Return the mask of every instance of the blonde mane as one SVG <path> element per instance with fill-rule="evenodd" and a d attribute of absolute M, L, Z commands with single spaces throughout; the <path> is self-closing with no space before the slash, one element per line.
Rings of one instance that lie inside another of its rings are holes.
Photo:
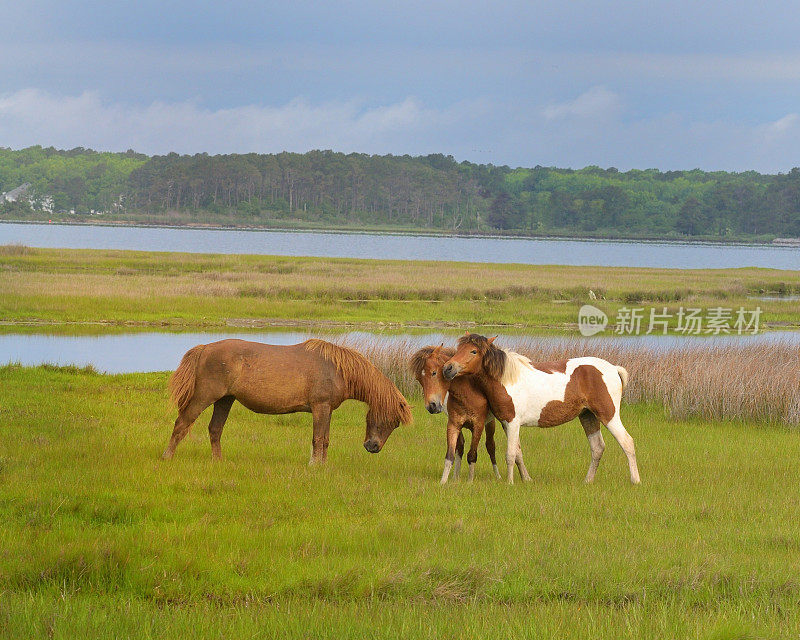
<path fill-rule="evenodd" d="M 535 368 L 528 357 L 510 350 L 503 349 L 506 355 L 505 364 L 500 380 L 501 384 L 505 386 L 513 384 L 517 382 L 522 374 L 525 367 L 532 370 Z"/>
<path fill-rule="evenodd" d="M 406 424 L 412 423 L 412 414 L 407 401 L 396 387 L 377 367 L 355 350 L 318 339 L 310 339 L 302 343 L 305 349 L 318 355 L 333 365 L 344 380 L 348 396 L 365 403 L 382 418 L 388 420 L 397 419 Z"/>

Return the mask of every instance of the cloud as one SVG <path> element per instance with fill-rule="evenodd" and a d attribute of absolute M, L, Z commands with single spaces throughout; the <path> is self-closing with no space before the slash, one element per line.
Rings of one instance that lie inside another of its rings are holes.
<path fill-rule="evenodd" d="M 671 112 L 662 115 L 632 117 L 621 109 L 621 101 L 593 99 L 588 91 L 575 100 L 547 107 L 526 128 L 528 135 L 517 139 L 516 144 L 526 147 L 535 160 L 529 163 L 577 168 L 589 165 L 614 166 L 623 170 L 634 168 L 729 170 L 734 171 L 756 170 L 767 173 L 785 172 L 800 164 L 800 115 L 791 113 L 773 121 L 756 124 L 726 119 L 705 120 L 692 118 L 683 113 Z"/>
<path fill-rule="evenodd" d="M 766 124 L 761 128 L 765 143 L 772 143 L 784 141 L 789 137 L 796 136 L 800 131 L 800 116 L 796 113 L 791 113 L 771 123 Z"/>
<path fill-rule="evenodd" d="M 546 104 L 481 99 L 434 107 L 412 96 L 383 104 L 368 104 L 359 99 L 315 103 L 300 97 L 278 105 L 255 104 L 215 109 L 204 107 L 196 101 L 156 101 L 142 105 L 108 101 L 95 91 L 63 96 L 31 88 L 0 96 L 0 144 L 17 148 L 37 144 L 67 148 L 78 146 L 107 150 L 135 149 L 149 154 L 206 152 L 210 153 L 303 151 L 320 148 L 348 152 L 407 154 L 443 153 L 477 162 L 523 166 L 545 165 L 577 168 L 588 165 L 615 166 L 623 170 L 631 168 L 757 170 L 767 172 L 787 171 L 800 163 L 800 115 L 792 112 L 775 119 L 755 123 L 729 119 L 699 119 L 674 111 L 655 116 L 638 114 L 627 108 L 627 97 L 602 86 L 589 87 L 570 99 Z"/>
<path fill-rule="evenodd" d="M 612 118 L 621 111 L 621 101 L 618 95 L 602 86 L 598 86 L 590 89 L 572 100 L 560 103 L 552 104 L 543 109 L 543 115 L 548 120 L 553 120 L 569 118 L 590 119 L 594 120 Z"/>
<path fill-rule="evenodd" d="M 347 151 L 422 153 L 427 145 L 423 141 L 433 132 L 440 132 L 460 125 L 486 111 L 481 102 L 459 103 L 443 109 L 428 108 L 412 96 L 393 104 L 366 106 L 360 101 L 336 101 L 312 104 L 300 97 L 278 106 L 250 105 L 211 110 L 192 102 L 154 102 L 148 105 L 130 105 L 104 101 L 97 92 L 85 92 L 75 96 L 58 96 L 35 89 L 27 89 L 0 96 L 0 142 L 16 147 L 38 144 L 67 148 L 78 146 L 115 150 L 131 148 L 150 154 L 171 152 L 190 153 L 207 151 L 212 153 L 302 151 L 317 148 L 329 148 Z"/>

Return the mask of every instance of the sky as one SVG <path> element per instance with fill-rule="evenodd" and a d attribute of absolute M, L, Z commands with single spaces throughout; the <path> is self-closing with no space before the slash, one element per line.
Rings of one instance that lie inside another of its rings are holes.
<path fill-rule="evenodd" d="M 0 0 L 0 146 L 18 148 L 33 145 L 163 154 L 304 151 L 315 149 L 382 154 L 451 154 L 458 160 L 514 166 L 605 167 L 786 172 L 800 164 L 800 15 L 793 2 L 648 2 L 564 0 L 560 2 L 413 1 L 259 2 L 185 0 L 80 2 L 37 0 Z"/>

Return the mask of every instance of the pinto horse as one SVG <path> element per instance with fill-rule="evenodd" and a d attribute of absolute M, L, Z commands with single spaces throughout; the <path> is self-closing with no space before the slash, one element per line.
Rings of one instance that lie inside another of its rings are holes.
<path fill-rule="evenodd" d="M 492 381 L 484 385 L 481 379 L 475 376 L 460 377 L 450 381 L 445 379 L 441 371 L 442 365 L 456 353 L 454 349 L 441 346 L 425 346 L 411 356 L 410 364 L 413 374 L 422 387 L 427 410 L 432 414 L 440 413 L 445 405 L 448 417 L 447 430 L 447 450 L 441 484 L 447 483 L 452 468 L 455 478 L 459 477 L 461 460 L 463 456 L 464 440 L 462 429 L 466 428 L 472 432 L 471 446 L 467 456 L 469 467 L 469 481 L 473 481 L 478 448 L 484 428 L 486 432 L 486 446 L 496 477 L 501 478 L 496 462 L 495 451 L 495 415 L 502 421 L 511 422 L 515 414 L 512 400 L 502 385 Z M 517 463 L 521 476 L 525 478 L 527 474 L 520 450 Z"/>
<path fill-rule="evenodd" d="M 601 423 L 608 428 L 627 456 L 631 482 L 637 485 L 640 481 L 633 440 L 626 430 L 620 418 L 621 396 L 628 377 L 627 371 L 604 360 L 592 357 L 573 358 L 557 362 L 533 363 L 521 354 L 499 348 L 493 344 L 494 339 L 468 333 L 459 339 L 457 351 L 443 367 L 443 374 L 449 381 L 460 375 L 484 375 L 499 381 L 507 390 L 513 401 L 516 415 L 505 427 L 508 439 L 506 459 L 508 484 L 513 484 L 513 462 L 519 443 L 520 426 L 550 427 L 562 424 L 578 417 L 585 431 L 591 451 L 591 461 L 585 480 L 592 483 L 605 447 L 600 427 Z"/>
<path fill-rule="evenodd" d="M 378 453 L 394 429 L 401 423 L 408 424 L 412 419 L 410 406 L 394 384 L 363 356 L 356 351 L 314 338 L 293 346 L 278 346 L 233 339 L 193 347 L 184 356 L 169 382 L 171 398 L 179 410 L 171 438 L 162 458 L 171 459 L 176 448 L 202 411 L 213 404 L 214 408 L 209 427 L 213 458 L 221 458 L 221 434 L 233 402 L 237 400 L 251 411 L 266 414 L 282 414 L 298 412 L 311 412 L 313 419 L 313 433 L 311 463 L 324 462 L 327 456 L 331 413 L 346 399 L 356 399 L 369 405 L 366 420 L 365 449 L 371 453 Z"/>

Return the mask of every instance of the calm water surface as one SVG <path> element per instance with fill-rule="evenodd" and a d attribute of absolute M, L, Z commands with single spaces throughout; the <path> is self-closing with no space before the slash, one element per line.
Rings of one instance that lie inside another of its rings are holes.
<path fill-rule="evenodd" d="M 311 337 L 311 333 L 284 331 L 280 332 L 246 333 L 140 333 L 88 336 L 59 336 L 39 334 L 0 334 L 0 364 L 15 362 L 30 366 L 46 363 L 61 365 L 93 366 L 100 371 L 116 373 L 162 371 L 175 369 L 184 353 L 193 346 L 227 338 L 237 338 L 273 344 L 295 344 Z M 638 346 L 645 345 L 672 348 L 677 346 L 743 344 L 774 341 L 800 345 L 800 332 L 769 332 L 753 336 L 694 337 L 672 336 L 644 336 L 628 338 L 592 338 L 588 340 L 612 340 L 623 345 Z M 457 334 L 432 333 L 423 335 L 400 334 L 392 335 L 353 332 L 340 334 L 335 337 L 356 340 L 374 340 L 386 344 L 406 343 L 410 349 L 429 344 L 454 343 Z M 515 341 L 524 340 L 525 336 L 501 336 L 499 340 Z M 537 341 L 559 341 L 565 338 L 536 336 Z M 333 339 L 330 334 L 321 337 Z"/>
<path fill-rule="evenodd" d="M 800 270 L 800 248 L 759 245 L 731 245 L 531 239 L 487 238 L 308 232 L 220 230 L 7 223 L 0 225 L 0 244 L 18 243 L 34 247 L 176 251 L 207 253 L 429 260 L 538 264 L 550 264 L 671 268 L 713 268 L 760 267 Z"/>

